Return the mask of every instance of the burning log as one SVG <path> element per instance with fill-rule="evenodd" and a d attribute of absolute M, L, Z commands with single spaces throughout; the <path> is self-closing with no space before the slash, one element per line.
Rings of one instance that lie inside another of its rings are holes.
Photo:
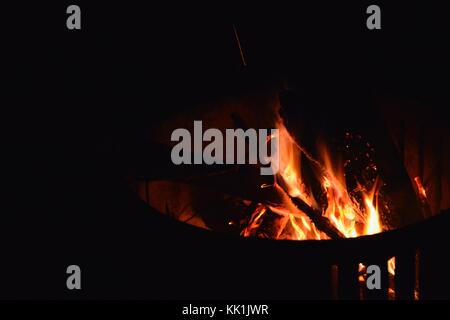
<path fill-rule="evenodd" d="M 332 239 L 336 239 L 345 238 L 345 236 L 332 224 L 328 218 L 324 217 L 320 211 L 314 209 L 299 197 L 294 197 L 289 194 L 288 189 L 286 183 L 284 179 L 281 175 L 277 175 L 277 182 L 283 192 L 286 193 L 289 198 L 292 202 L 300 211 L 304 212 L 319 230 L 323 232 Z"/>
<path fill-rule="evenodd" d="M 326 234 L 332 239 L 336 239 L 345 238 L 345 236 L 331 223 L 329 219 L 323 216 L 320 212 L 315 210 L 309 206 L 301 199 L 289 196 L 291 200 L 297 208 L 306 214 L 318 229 Z"/>

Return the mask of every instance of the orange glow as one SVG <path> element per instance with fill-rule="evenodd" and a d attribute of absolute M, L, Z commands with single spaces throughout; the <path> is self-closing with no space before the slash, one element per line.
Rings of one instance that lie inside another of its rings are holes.
<path fill-rule="evenodd" d="M 388 260 L 388 270 L 390 274 L 395 275 L 395 257 L 392 257 L 392 258 Z"/>
<path fill-rule="evenodd" d="M 425 188 L 424 188 L 420 178 L 418 176 L 414 178 L 418 192 L 420 200 L 424 202 L 425 201 L 427 200 L 427 196 Z"/>

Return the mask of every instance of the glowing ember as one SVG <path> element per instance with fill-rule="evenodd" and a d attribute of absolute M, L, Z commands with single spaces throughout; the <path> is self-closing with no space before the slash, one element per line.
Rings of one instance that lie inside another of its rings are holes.
<path fill-rule="evenodd" d="M 427 198 L 427 194 L 425 188 L 424 188 L 420 178 L 419 177 L 415 177 L 414 180 L 415 181 L 418 192 L 419 197 L 422 202 L 426 202 Z"/>

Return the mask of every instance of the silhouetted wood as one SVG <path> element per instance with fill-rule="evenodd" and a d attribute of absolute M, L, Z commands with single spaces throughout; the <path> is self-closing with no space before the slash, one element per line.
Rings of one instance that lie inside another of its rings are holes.
<path fill-rule="evenodd" d="M 415 281 L 416 275 L 415 271 L 416 261 L 415 263 L 416 250 L 412 249 L 405 249 L 396 256 L 395 269 L 395 296 L 396 300 L 413 300 L 414 298 Z"/>
<path fill-rule="evenodd" d="M 339 272 L 338 277 L 338 292 L 340 300 L 355 300 L 359 299 L 360 294 L 359 290 L 358 271 L 358 263 L 353 261 L 346 261 L 339 264 L 338 267 Z"/>

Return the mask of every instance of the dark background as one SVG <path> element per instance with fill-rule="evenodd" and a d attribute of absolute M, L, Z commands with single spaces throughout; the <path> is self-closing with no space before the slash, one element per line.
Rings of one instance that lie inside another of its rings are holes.
<path fill-rule="evenodd" d="M 438 108 L 448 106 L 448 18 L 442 6 L 432 2 L 376 2 L 382 9 L 382 30 L 367 31 L 365 9 L 370 3 L 299 1 L 292 3 L 243 4 L 192 5 L 140 3 L 78 2 L 82 11 L 82 31 L 67 31 L 65 8 L 71 3 L 2 5 L 1 27 L 3 59 L 2 109 L 6 191 L 1 225 L 2 249 L 0 298 L 65 298 L 78 297 L 101 298 L 119 297 L 182 298 L 232 297 L 238 289 L 227 286 L 226 271 L 235 267 L 234 259 L 226 260 L 213 252 L 228 252 L 222 240 L 212 241 L 201 232 L 171 221 L 148 208 L 126 187 L 124 159 L 115 152 L 118 142 L 123 142 L 141 127 L 158 121 L 203 100 L 263 88 L 287 79 L 319 95 L 329 92 L 344 92 L 346 97 L 363 92 L 372 95 L 396 94 L 419 101 L 435 116 L 430 126 L 447 125 L 446 111 Z M 71 264 L 79 264 L 83 271 L 83 291 L 70 293 L 65 287 L 65 268 Z M 351 111 L 358 106 L 338 99 L 329 109 L 342 108 L 345 115 L 358 121 L 362 114 Z M 232 28 L 233 22 L 238 27 L 248 64 L 242 67 Z"/>

